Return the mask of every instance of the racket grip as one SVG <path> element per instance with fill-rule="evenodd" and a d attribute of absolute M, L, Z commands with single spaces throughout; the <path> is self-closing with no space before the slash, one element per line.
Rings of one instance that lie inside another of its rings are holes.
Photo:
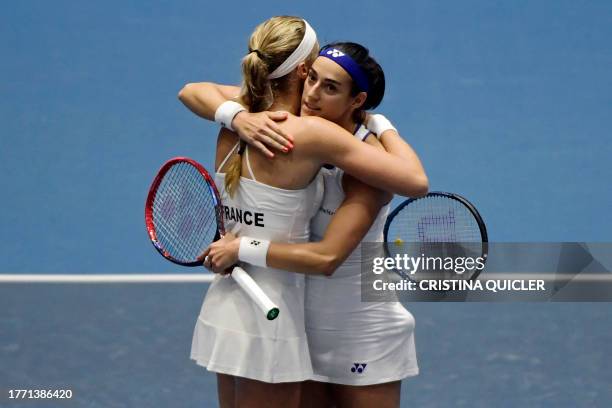
<path fill-rule="evenodd" d="M 264 292 L 246 271 L 240 267 L 236 266 L 232 271 L 231 276 L 238 284 L 249 296 L 265 314 L 268 320 L 273 320 L 279 315 L 279 309 Z"/>

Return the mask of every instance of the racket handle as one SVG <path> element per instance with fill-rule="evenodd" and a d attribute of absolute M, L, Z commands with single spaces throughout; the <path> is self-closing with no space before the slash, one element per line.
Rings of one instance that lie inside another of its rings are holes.
<path fill-rule="evenodd" d="M 246 271 L 240 267 L 235 266 L 231 274 L 233 278 L 265 314 L 268 320 L 273 320 L 279 315 L 279 309 L 264 292 Z"/>

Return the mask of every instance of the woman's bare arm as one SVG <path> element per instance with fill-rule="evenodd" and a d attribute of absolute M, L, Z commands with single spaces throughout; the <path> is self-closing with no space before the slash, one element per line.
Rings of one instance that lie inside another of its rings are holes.
<path fill-rule="evenodd" d="M 228 100 L 235 100 L 238 96 L 240 91 L 240 87 L 222 85 L 206 82 L 199 83 L 188 83 L 182 88 L 178 95 L 180 101 L 195 114 L 207 120 L 214 121 L 215 112 L 222 103 Z"/>
<path fill-rule="evenodd" d="M 387 191 L 405 196 L 414 197 L 425 195 L 428 190 L 428 179 L 418 157 L 414 153 L 414 159 L 397 156 L 375 148 L 359 141 L 341 127 L 323 119 L 315 117 L 302 118 L 303 124 L 301 128 L 302 135 L 299 146 L 296 142 L 296 150 L 316 161 L 323 163 L 330 163 L 343 169 L 347 173 L 366 183 Z"/>
<path fill-rule="evenodd" d="M 251 113 L 244 111 L 235 116 L 231 124 L 242 139 L 262 152 L 269 157 L 275 157 L 270 148 L 280 151 L 287 152 L 293 147 L 292 142 L 293 138 L 279 127 L 276 122 L 286 120 L 287 112 L 267 112 Z M 240 91 L 240 87 L 223 85 L 207 82 L 189 83 L 182 88 L 178 95 L 180 101 L 195 114 L 207 120 L 214 121 L 217 108 L 224 102 L 230 100 L 237 100 Z"/>

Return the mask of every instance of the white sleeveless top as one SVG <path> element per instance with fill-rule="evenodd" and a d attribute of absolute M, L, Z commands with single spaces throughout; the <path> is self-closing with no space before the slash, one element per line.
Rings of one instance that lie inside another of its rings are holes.
<path fill-rule="evenodd" d="M 304 275 L 270 268 L 265 268 L 244 264 L 244 268 L 280 309 L 279 317 L 272 321 L 267 320 L 264 314 L 231 278 L 216 276 L 208 290 L 195 329 L 191 353 L 191 358 L 211 371 L 249 378 L 271 383 L 306 380 L 312 376 L 312 369 L 305 330 L 304 313 Z M 242 176 L 234 197 L 230 197 L 225 188 L 225 173 L 218 172 L 214 177 L 222 199 L 226 230 L 237 234 L 279 242 L 301 243 L 309 240 L 309 223 L 322 198 L 322 179 L 318 175 L 305 189 L 289 190 L 273 187 Z M 247 166 L 253 177 L 248 158 L 248 147 L 246 153 Z M 223 169 L 226 159 L 219 168 Z"/>
<path fill-rule="evenodd" d="M 323 178 L 318 174 L 307 187 L 297 190 L 288 190 L 267 185 L 257 181 L 251 169 L 247 147 L 245 151 L 247 168 L 252 179 L 241 177 L 239 185 L 233 198 L 225 191 L 225 173 L 215 173 L 215 182 L 218 187 L 223 207 L 226 231 L 231 232 L 238 236 L 246 236 L 265 239 L 275 242 L 297 243 L 308 242 L 310 238 L 310 222 L 320 206 L 323 196 Z M 301 285 L 305 275 L 269 268 L 263 268 L 246 264 L 245 268 L 253 277 L 263 271 L 264 275 L 261 279 L 270 279 Z M 219 168 L 223 168 L 226 158 Z"/>

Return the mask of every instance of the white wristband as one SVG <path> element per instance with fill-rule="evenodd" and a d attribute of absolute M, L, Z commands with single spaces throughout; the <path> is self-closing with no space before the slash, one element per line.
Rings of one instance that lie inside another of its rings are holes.
<path fill-rule="evenodd" d="M 271 241 L 267 240 L 249 237 L 241 237 L 239 247 L 238 258 L 240 261 L 248 263 L 252 265 L 263 267 L 267 267 L 266 259 L 269 246 Z"/>
<path fill-rule="evenodd" d="M 225 101 L 219 106 L 215 112 L 214 119 L 215 122 L 228 129 L 234 131 L 233 127 L 231 125 L 234 118 L 239 112 L 246 110 L 242 105 L 234 101 Z"/>
<path fill-rule="evenodd" d="M 381 114 L 372 114 L 369 119 L 366 127 L 371 131 L 376 134 L 379 139 L 383 133 L 388 130 L 392 130 L 397 131 L 397 130 L 385 116 Z"/>

